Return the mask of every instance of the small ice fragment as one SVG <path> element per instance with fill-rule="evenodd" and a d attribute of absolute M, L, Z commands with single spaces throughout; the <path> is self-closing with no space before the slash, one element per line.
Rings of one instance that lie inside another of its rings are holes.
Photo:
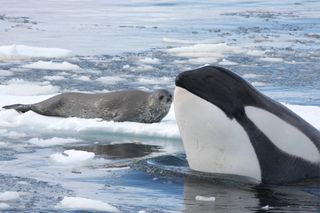
<path fill-rule="evenodd" d="M 270 210 L 270 206 L 268 205 L 261 207 L 261 210 L 265 210 L 266 211 Z"/>
<path fill-rule="evenodd" d="M 103 202 L 99 200 L 95 200 L 79 197 L 64 197 L 64 199 L 56 206 L 59 208 L 76 210 L 95 211 L 100 211 L 115 212 L 119 212 L 119 210 L 115 207 L 107 203 Z"/>
<path fill-rule="evenodd" d="M 8 204 L 4 203 L 0 203 L 0 210 L 9 208 L 10 206 Z"/>
<path fill-rule="evenodd" d="M 199 201 L 214 202 L 215 202 L 215 197 L 208 197 L 197 195 L 195 198 L 195 200 Z"/>
<path fill-rule="evenodd" d="M 6 201 L 19 199 L 20 195 L 20 193 L 13 191 L 8 191 L 0 193 L 0 201 Z"/>
<path fill-rule="evenodd" d="M 23 68 L 36 69 L 54 70 L 69 70 L 67 71 L 81 70 L 81 69 L 78 65 L 72 64 L 68 62 L 64 61 L 64 62 L 43 61 L 41 60 L 34 63 L 28 64 L 23 66 Z"/>
<path fill-rule="evenodd" d="M 67 165 L 74 164 L 85 163 L 93 159 L 95 155 L 93 152 L 82 151 L 78 150 L 67 150 L 62 153 L 59 153 L 53 154 L 50 156 L 52 160 L 58 163 L 65 164 L 69 164 Z"/>

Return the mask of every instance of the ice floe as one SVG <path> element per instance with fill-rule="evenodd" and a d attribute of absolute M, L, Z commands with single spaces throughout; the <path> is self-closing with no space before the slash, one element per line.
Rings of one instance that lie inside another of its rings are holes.
<path fill-rule="evenodd" d="M 156 58 L 153 58 L 148 57 L 144 58 L 142 58 L 138 61 L 141 63 L 148 64 L 159 64 L 160 62 L 160 60 Z"/>
<path fill-rule="evenodd" d="M 106 76 L 98 78 L 95 80 L 103 84 L 109 85 L 113 85 L 126 80 L 126 79 L 119 76 Z"/>
<path fill-rule="evenodd" d="M 20 45 L 8 45 L 4 46 L 0 46 L 0 59 L 4 59 L 8 60 L 13 59 L 36 58 L 56 58 L 69 57 L 73 55 L 72 51 L 64 49 L 56 48 L 36 47 L 32 46 Z"/>
<path fill-rule="evenodd" d="M 225 43 L 219 43 L 215 44 L 197 44 L 189 46 L 181 47 L 177 47 L 171 48 L 167 50 L 168 52 L 177 56 L 182 57 L 189 58 L 189 62 L 195 64 L 213 63 L 220 59 L 224 58 L 225 55 L 231 53 L 239 53 L 243 52 L 240 48 L 235 46 L 231 46 Z"/>
<path fill-rule="evenodd" d="M 55 137 L 46 139 L 38 138 L 32 138 L 28 140 L 28 142 L 34 145 L 42 147 L 47 147 L 51 146 L 62 145 L 66 144 L 79 142 L 79 140 L 72 138 L 64 138 Z"/>
<path fill-rule="evenodd" d="M 215 200 L 215 197 L 209 197 L 197 195 L 195 198 L 195 200 L 200 201 L 211 202 L 215 202 L 216 198 Z"/>
<path fill-rule="evenodd" d="M 49 81 L 41 82 L 29 81 L 21 79 L 13 79 L 1 84 L 0 85 L 0 94 L 13 95 L 43 95 L 56 93 L 59 91 L 59 87 L 51 85 Z"/>
<path fill-rule="evenodd" d="M 61 70 L 68 71 L 81 70 L 81 69 L 78 65 L 72 64 L 68 62 L 64 61 L 64 62 L 43 61 L 40 60 L 40 61 L 33 63 L 22 66 L 25 68 L 34 69 L 57 70 Z"/>
<path fill-rule="evenodd" d="M 21 193 L 14 191 L 7 191 L 3 192 L 0 192 L 0 201 L 5 201 L 16 200 L 20 198 Z"/>
<path fill-rule="evenodd" d="M 7 204 L 5 203 L 0 203 L 0 210 L 3 209 L 7 209 L 11 207 Z"/>
<path fill-rule="evenodd" d="M 54 162 L 65 165 L 85 165 L 91 161 L 94 157 L 96 155 L 92 152 L 83 151 L 79 150 L 75 150 L 71 149 L 72 150 L 66 150 L 62 153 L 56 153 L 51 155 L 50 157 Z"/>
<path fill-rule="evenodd" d="M 98 200 L 89 199 L 81 197 L 64 197 L 62 201 L 57 205 L 57 208 L 67 209 L 74 210 L 92 211 L 96 211 L 115 212 L 119 212 L 119 209 L 105 202 Z"/>

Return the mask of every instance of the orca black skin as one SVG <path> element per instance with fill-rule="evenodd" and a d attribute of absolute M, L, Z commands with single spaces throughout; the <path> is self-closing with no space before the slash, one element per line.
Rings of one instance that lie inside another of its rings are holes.
<path fill-rule="evenodd" d="M 176 79 L 176 86 L 180 87 L 205 100 L 213 104 L 223 111 L 228 118 L 236 120 L 243 128 L 247 134 L 257 156 L 261 171 L 261 182 L 278 184 L 292 182 L 310 178 L 320 177 L 320 163 L 311 162 L 302 158 L 285 152 L 277 147 L 257 126 L 247 115 L 245 111 L 245 106 L 251 106 L 259 108 L 269 112 L 296 128 L 311 140 L 318 152 L 320 152 L 320 132 L 315 128 L 286 107 L 279 103 L 264 95 L 258 91 L 246 81 L 234 73 L 224 68 L 212 66 L 207 66 L 198 69 L 180 73 Z"/>

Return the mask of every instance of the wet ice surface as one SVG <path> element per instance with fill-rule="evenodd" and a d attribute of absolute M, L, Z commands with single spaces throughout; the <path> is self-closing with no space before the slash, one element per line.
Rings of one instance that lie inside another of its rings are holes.
<path fill-rule="evenodd" d="M 132 88 L 151 90 L 158 88 L 174 89 L 174 78 L 179 72 L 208 64 L 224 66 L 244 77 L 261 91 L 279 101 L 290 104 L 290 108 L 320 130 L 320 75 L 317 69 L 319 65 L 320 39 L 319 3 L 315 1 L 252 1 L 246 2 L 234 0 L 222 1 L 167 1 L 163 2 L 137 1 L 124 2 L 104 1 L 23 1 L 2 0 L 0 12 L 0 105 L 37 102 L 58 93 L 70 91 L 99 92 Z M 172 109 L 166 118 L 159 124 L 114 123 L 93 119 L 59 118 L 46 117 L 30 112 L 23 115 L 10 110 L 0 112 L 0 194 L 8 192 L 19 193 L 16 199 L 0 200 L 0 210 L 21 211 L 26 210 L 51 212 L 88 210 L 92 203 L 105 207 L 110 205 L 122 212 L 265 212 L 319 212 L 319 180 L 313 180 L 289 186 L 256 186 L 244 177 L 202 174 L 189 170 Z M 215 197 L 215 202 L 205 202 L 197 197 Z M 76 203 L 88 202 L 88 207 L 70 205 L 69 200 Z"/>

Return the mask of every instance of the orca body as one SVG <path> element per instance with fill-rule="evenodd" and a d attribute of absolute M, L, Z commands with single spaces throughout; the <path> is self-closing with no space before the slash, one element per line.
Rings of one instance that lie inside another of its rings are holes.
<path fill-rule="evenodd" d="M 208 66 L 194 70 L 183 72 L 177 76 L 174 100 L 174 107 L 177 121 L 186 152 L 187 158 L 191 169 L 203 172 L 232 174 L 246 176 L 257 180 L 263 183 L 271 183 L 278 184 L 292 182 L 310 178 L 320 177 L 320 132 L 293 112 L 281 104 L 264 95 L 239 76 L 228 70 L 220 67 Z"/>

